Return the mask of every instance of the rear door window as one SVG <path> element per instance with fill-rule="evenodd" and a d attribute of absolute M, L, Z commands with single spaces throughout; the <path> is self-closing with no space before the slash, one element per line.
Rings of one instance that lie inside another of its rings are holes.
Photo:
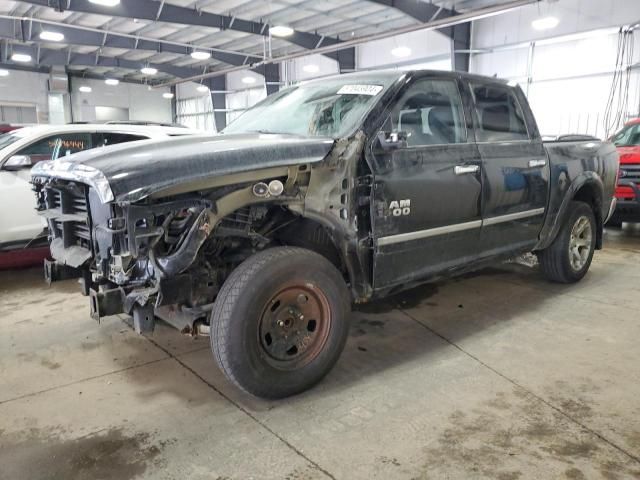
<path fill-rule="evenodd" d="M 104 132 L 98 134 L 102 139 L 100 144 L 104 146 L 114 145 L 133 141 L 144 140 L 148 139 L 149 137 L 143 135 L 126 133 L 114 132 Z"/>
<path fill-rule="evenodd" d="M 495 142 L 528 140 L 529 136 L 524 118 L 523 111 L 512 90 L 506 86 L 473 84 L 471 86 L 473 92 L 478 123 L 477 138 L 478 142 Z"/>

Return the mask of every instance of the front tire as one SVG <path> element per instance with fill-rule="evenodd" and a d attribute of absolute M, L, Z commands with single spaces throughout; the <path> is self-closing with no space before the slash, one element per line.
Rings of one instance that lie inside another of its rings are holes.
<path fill-rule="evenodd" d="M 350 296 L 342 275 L 325 257 L 306 249 L 289 247 L 277 247 L 259 253 L 249 258 L 233 271 L 224 284 L 215 302 L 211 317 L 211 345 L 215 359 L 226 376 L 240 388 L 253 395 L 265 398 L 282 398 L 302 392 L 317 383 L 330 371 L 342 352 L 348 335 L 348 318 L 350 310 Z"/>
<path fill-rule="evenodd" d="M 565 221 L 552 244 L 544 250 L 537 253 L 542 272 L 549 280 L 560 283 L 575 283 L 582 279 L 589 269 L 595 249 L 597 228 L 594 213 L 590 206 L 586 203 L 578 201 L 572 201 L 568 209 Z"/>

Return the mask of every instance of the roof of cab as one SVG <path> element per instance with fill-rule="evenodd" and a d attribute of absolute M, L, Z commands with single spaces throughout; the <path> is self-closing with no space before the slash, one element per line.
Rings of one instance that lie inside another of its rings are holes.
<path fill-rule="evenodd" d="M 120 132 L 137 133 L 152 136 L 171 136 L 201 134 L 201 131 L 178 127 L 150 126 L 131 125 L 121 124 L 62 124 L 58 125 L 37 125 L 25 127 L 12 132 L 22 137 L 41 134 L 45 134 L 48 132 L 71 133 L 78 132 Z"/>
<path fill-rule="evenodd" d="M 469 80 L 473 80 L 493 83 L 508 84 L 507 80 L 495 77 L 484 76 L 470 73 L 454 71 L 423 69 L 406 69 L 402 70 L 394 69 L 383 69 L 379 70 L 368 70 L 343 74 L 338 74 L 307 81 L 304 83 L 321 83 L 328 80 L 341 79 L 350 79 L 367 80 L 371 81 L 377 78 L 386 79 L 398 79 L 405 75 L 432 75 L 445 78 L 464 78 Z"/>

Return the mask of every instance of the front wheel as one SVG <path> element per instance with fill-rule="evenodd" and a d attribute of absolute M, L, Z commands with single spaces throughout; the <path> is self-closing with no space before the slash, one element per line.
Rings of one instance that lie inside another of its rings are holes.
<path fill-rule="evenodd" d="M 259 253 L 249 258 L 233 271 L 224 284 L 215 302 L 211 318 L 211 346 L 217 363 L 229 379 L 242 389 L 255 396 L 267 398 L 283 398 L 306 390 L 322 379 L 336 362 L 344 347 L 348 333 L 348 319 L 350 308 L 350 296 L 342 275 L 329 261 L 319 254 L 302 248 L 276 247 Z"/>
<path fill-rule="evenodd" d="M 538 257 L 542 271 L 549 280 L 561 283 L 574 283 L 582 279 L 586 274 L 592 261 L 596 242 L 596 223 L 593 211 L 587 203 L 572 200 L 567 213 L 565 222 L 558 233 L 556 238 L 552 244 L 544 250 L 538 252 Z"/>

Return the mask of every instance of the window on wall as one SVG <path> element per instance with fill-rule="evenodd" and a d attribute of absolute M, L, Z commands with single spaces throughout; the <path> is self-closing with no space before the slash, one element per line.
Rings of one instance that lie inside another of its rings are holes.
<path fill-rule="evenodd" d="M 178 99 L 176 103 L 176 119 L 178 123 L 190 128 L 197 129 L 209 132 L 216 132 L 217 130 L 215 123 L 212 100 L 210 95 L 182 99 Z"/>
<path fill-rule="evenodd" d="M 37 114 L 35 106 L 26 106 L 4 105 L 0 104 L 0 123 L 37 123 Z"/>
<path fill-rule="evenodd" d="M 231 124 L 234 120 L 244 113 L 244 111 L 250 108 L 258 103 L 262 100 L 267 97 L 265 86 L 254 87 L 227 94 L 226 100 L 227 102 L 227 108 L 230 110 L 227 114 L 227 125 Z"/>

